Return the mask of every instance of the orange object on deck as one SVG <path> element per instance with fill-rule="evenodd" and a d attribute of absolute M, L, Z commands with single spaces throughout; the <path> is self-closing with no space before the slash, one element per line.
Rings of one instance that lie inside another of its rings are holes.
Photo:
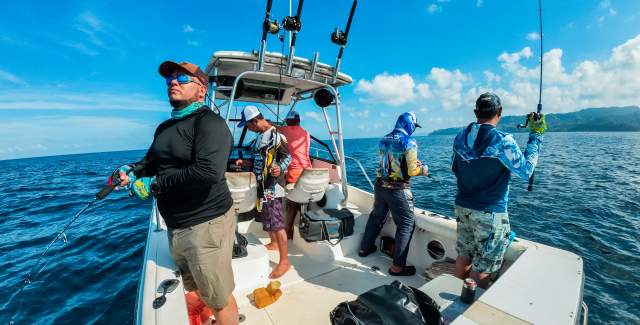
<path fill-rule="evenodd" d="M 271 281 L 266 288 L 259 288 L 254 290 L 253 295 L 253 299 L 255 304 L 257 308 L 263 308 L 275 302 L 282 296 L 282 291 L 278 288 L 280 288 L 280 281 Z"/>
<path fill-rule="evenodd" d="M 213 314 L 211 310 L 199 297 L 196 292 L 186 292 L 185 297 L 187 303 L 188 313 L 190 325 L 197 325 L 208 324 L 210 318 Z"/>

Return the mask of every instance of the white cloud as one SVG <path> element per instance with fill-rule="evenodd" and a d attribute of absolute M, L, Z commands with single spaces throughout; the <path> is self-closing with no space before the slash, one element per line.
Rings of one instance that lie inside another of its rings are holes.
<path fill-rule="evenodd" d="M 355 90 L 356 93 L 366 94 L 368 98 L 361 98 L 361 101 L 366 102 L 379 102 L 393 106 L 399 106 L 413 100 L 416 96 L 414 91 L 415 83 L 412 77 L 407 73 L 400 75 L 390 75 L 385 72 L 382 74 L 376 75 L 371 82 L 364 79 L 359 80 Z"/>
<path fill-rule="evenodd" d="M 428 79 L 434 82 L 435 86 L 432 91 L 434 97 L 438 99 L 445 110 L 450 110 L 459 107 L 462 103 L 462 91 L 465 83 L 471 80 L 470 75 L 464 74 L 458 69 L 451 71 L 441 68 L 436 67 L 431 69 Z"/>
<path fill-rule="evenodd" d="M 8 43 L 12 46 L 28 47 L 35 48 L 36 46 L 30 42 L 29 42 L 22 40 L 18 40 L 13 38 L 6 35 L 0 35 L 0 42 L 4 42 Z"/>
<path fill-rule="evenodd" d="M 349 112 L 349 114 L 352 117 L 357 118 L 361 118 L 365 119 L 369 117 L 369 110 L 356 110 Z"/>
<path fill-rule="evenodd" d="M 27 86 L 27 83 L 23 80 L 17 76 L 7 71 L 3 70 L 0 69 L 0 81 L 6 81 L 12 84 L 22 86 Z"/>
<path fill-rule="evenodd" d="M 187 24 L 185 25 L 183 25 L 183 32 L 186 33 L 190 33 L 195 31 L 195 30 L 191 25 Z"/>
<path fill-rule="evenodd" d="M 434 3 L 431 3 L 427 8 L 428 13 L 433 14 L 437 13 L 442 12 L 442 6 L 438 5 Z"/>
<path fill-rule="evenodd" d="M 482 7 L 483 5 L 483 0 L 477 0 L 476 3 L 476 7 Z"/>
<path fill-rule="evenodd" d="M 100 54 L 97 50 L 90 48 L 86 45 L 82 43 L 71 41 L 72 42 L 67 42 L 62 44 L 66 46 L 77 50 L 82 53 L 86 55 L 92 56 L 96 56 Z"/>
<path fill-rule="evenodd" d="M 567 70 L 562 62 L 563 49 L 553 49 L 545 53 L 544 57 L 543 92 L 543 101 L 546 107 L 556 112 L 566 112 L 589 107 L 623 106 L 640 104 L 640 34 L 613 49 L 609 58 L 602 61 L 587 60 L 580 62 L 571 70 Z M 503 99 L 506 107 L 511 107 L 522 112 L 533 109 L 537 102 L 538 90 L 539 67 L 525 67 L 522 62 L 527 56 L 521 54 L 529 52 L 524 50 L 519 52 L 499 55 L 498 60 L 503 62 L 503 68 L 506 74 L 512 76 L 507 89 L 500 88 L 494 89 Z M 479 94 L 480 89 L 470 89 L 471 95 Z"/>
<path fill-rule="evenodd" d="M 324 120 L 322 116 L 319 113 L 315 112 L 311 111 L 313 112 L 305 112 L 304 115 L 305 117 L 310 118 L 319 122 L 321 122 Z"/>
<path fill-rule="evenodd" d="M 640 104 L 640 34 L 612 49 L 609 57 L 603 60 L 586 60 L 573 64 L 569 67 L 563 62 L 564 52 L 561 48 L 552 49 L 544 53 L 543 102 L 546 112 L 568 112 L 590 107 L 626 106 Z M 484 77 L 477 81 L 469 74 L 456 69 L 452 70 L 435 67 L 431 69 L 427 81 L 430 97 L 421 101 L 412 108 L 421 111 L 422 107 L 430 107 L 432 112 L 440 109 L 449 110 L 466 107 L 472 107 L 477 97 L 483 92 L 492 91 L 499 95 L 508 114 L 519 114 L 534 110 L 538 100 L 539 62 L 532 60 L 533 52 L 528 46 L 519 51 L 502 53 L 496 58 L 501 68 L 498 72 L 483 70 Z M 414 98 L 419 98 L 415 91 L 410 91 L 418 86 L 407 85 L 404 89 L 404 94 L 411 94 Z M 413 80 L 410 75 L 402 75 L 404 79 Z M 410 102 L 405 97 L 403 102 Z M 371 89 L 374 83 L 369 83 Z"/>
<path fill-rule="evenodd" d="M 525 77 L 529 76 L 530 72 L 521 65 L 520 60 L 532 58 L 533 54 L 530 47 L 524 47 L 520 52 L 510 53 L 504 52 L 498 56 L 498 61 L 501 62 L 501 67 L 509 74 L 514 75 L 518 77 Z"/>
<path fill-rule="evenodd" d="M 532 41 L 536 41 L 540 39 L 540 34 L 536 32 L 531 32 L 526 35 L 526 39 Z"/>
<path fill-rule="evenodd" d="M 416 86 L 416 90 L 417 89 L 419 95 L 424 98 L 430 98 L 432 97 L 432 93 L 431 93 L 429 84 L 425 83 L 421 83 Z"/>
<path fill-rule="evenodd" d="M 600 8 L 605 9 L 610 8 L 611 5 L 611 1 L 609 0 L 601 0 L 599 4 Z"/>
<path fill-rule="evenodd" d="M 133 110 L 164 111 L 168 109 L 168 102 L 152 98 L 147 95 L 136 93 L 127 93 L 126 96 L 121 93 L 114 93 L 102 92 L 98 93 L 80 92 L 72 92 L 54 89 L 39 89 L 29 88 L 11 90 L 3 89 L 0 93 L 0 109 L 38 109 L 53 110 L 57 109 L 80 110 L 91 110 L 114 109 Z"/>
<path fill-rule="evenodd" d="M 421 107 L 419 110 L 419 112 L 424 113 L 426 113 L 430 110 L 426 107 Z"/>
<path fill-rule="evenodd" d="M 155 122 L 146 123 L 123 117 L 87 116 L 52 116 L 40 117 L 36 116 L 26 121 L 13 120 L 3 122 L 3 126 L 0 130 L 0 159 L 5 159 L 48 155 L 128 149 L 141 149 L 147 147 L 152 140 L 155 127 Z M 95 141 L 86 141 L 82 139 L 92 139 Z M 114 132 L 114 126 L 117 126 L 117 132 Z M 15 134 L 21 134 L 16 139 Z M 28 133 L 23 130 L 30 130 Z"/>
<path fill-rule="evenodd" d="M 86 35 L 88 41 L 95 46 L 102 48 L 105 48 L 105 44 L 98 35 L 100 33 L 104 31 L 104 24 L 99 18 L 89 11 L 85 11 L 78 16 L 77 19 L 78 22 L 75 27 L 79 31 Z"/>
<path fill-rule="evenodd" d="M 187 39 L 187 43 L 188 45 L 196 47 L 200 45 L 200 43 L 196 41 L 188 40 Z"/>
<path fill-rule="evenodd" d="M 614 16 L 617 15 L 617 11 L 615 9 L 611 8 L 610 7 L 608 11 L 610 16 Z"/>
<path fill-rule="evenodd" d="M 498 75 L 489 70 L 484 70 L 483 73 L 488 84 L 492 84 L 495 82 L 500 82 L 501 78 L 500 75 Z"/>
<path fill-rule="evenodd" d="M 114 44 L 120 43 L 120 38 L 116 30 L 107 24 L 95 14 L 89 11 L 83 11 L 75 18 L 75 22 L 73 26 L 76 31 L 80 32 L 83 37 L 79 39 L 72 38 L 59 41 L 61 45 L 74 49 L 85 55 L 96 56 L 100 54 L 105 50 L 114 50 Z"/>

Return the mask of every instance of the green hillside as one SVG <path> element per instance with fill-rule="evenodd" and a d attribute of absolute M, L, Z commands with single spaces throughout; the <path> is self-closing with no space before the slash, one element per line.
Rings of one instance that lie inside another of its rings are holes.
<path fill-rule="evenodd" d="M 552 113 L 547 115 L 546 119 L 549 126 L 549 132 L 640 132 L 640 107 L 636 106 L 622 107 L 589 108 L 570 113 Z M 498 128 L 504 131 L 512 133 L 519 132 L 526 132 L 526 129 L 517 129 L 517 125 L 525 121 L 525 116 L 505 116 L 500 121 Z M 441 129 L 431 133 L 431 135 L 440 135 L 455 134 L 460 130 L 461 127 Z"/>

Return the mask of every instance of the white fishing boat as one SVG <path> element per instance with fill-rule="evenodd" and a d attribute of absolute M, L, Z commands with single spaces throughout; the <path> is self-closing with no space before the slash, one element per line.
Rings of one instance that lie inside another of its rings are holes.
<path fill-rule="evenodd" d="M 373 202 L 373 185 L 362 166 L 357 160 L 345 155 L 341 117 L 339 89 L 352 83 L 351 77 L 339 71 L 341 54 L 335 66 L 319 63 L 317 55 L 311 60 L 294 56 L 295 41 L 291 43 L 290 56 L 266 52 L 266 39 L 264 34 L 261 50 L 254 52 L 215 52 L 205 71 L 210 77 L 210 107 L 215 105 L 226 120 L 235 138 L 234 159 L 238 157 L 251 139 L 246 129 L 236 127 L 243 102 L 259 105 L 265 117 L 273 121 L 280 120 L 300 102 L 314 100 L 318 105 L 313 108 L 323 116 L 327 130 L 327 143 L 315 139 L 311 153 L 313 168 L 305 171 L 294 187 L 285 189 L 287 197 L 303 204 L 303 212 L 315 216 L 332 213 L 337 209 L 347 208 L 355 217 L 354 234 L 340 239 L 339 243 L 324 241 L 308 242 L 302 238 L 297 224 L 289 247 L 289 257 L 293 268 L 280 279 L 283 295 L 277 302 L 263 309 L 257 309 L 250 299 L 252 291 L 269 283 L 268 275 L 278 260 L 277 252 L 268 251 L 264 246 L 270 238 L 258 222 L 242 218 L 255 207 L 256 183 L 253 173 L 228 171 L 227 178 L 234 200 L 234 208 L 239 218 L 238 229 L 248 240 L 248 256 L 232 260 L 236 286 L 234 294 L 238 302 L 242 324 L 330 324 L 329 314 L 339 303 L 350 300 L 373 288 L 397 280 L 420 289 L 436 300 L 446 324 L 586 324 L 588 311 L 582 299 L 584 285 L 583 258 L 570 252 L 517 237 L 508 248 L 503 265 L 492 284 L 486 291 L 479 289 L 472 305 L 459 301 L 463 281 L 452 276 L 453 262 L 456 257 L 456 220 L 422 209 L 419 202 L 415 202 L 416 228 L 410 244 L 408 263 L 418 269 L 417 275 L 397 278 L 386 274 L 392 258 L 379 251 L 363 259 L 356 254 Z M 136 304 L 136 323 L 146 325 L 189 324 L 184 288 L 169 251 L 166 226 L 155 204 L 150 217 L 148 233 Z M 347 162 L 354 163 L 367 180 L 371 188 L 358 188 L 348 183 Z M 388 218 L 380 236 L 394 237 L 395 227 L 392 218 Z M 174 283 L 173 288 L 165 289 L 167 283 Z M 452 197 L 442 197 L 446 201 L 453 201 Z"/>

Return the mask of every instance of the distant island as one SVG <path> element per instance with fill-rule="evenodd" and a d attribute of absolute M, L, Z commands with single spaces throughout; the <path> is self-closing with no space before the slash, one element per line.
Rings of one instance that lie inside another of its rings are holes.
<path fill-rule="evenodd" d="M 640 107 L 636 106 L 629 106 L 625 107 L 617 107 L 589 108 L 570 113 L 551 113 L 545 116 L 551 132 L 640 132 Z M 520 123 L 524 123 L 526 117 L 522 116 L 505 116 L 501 120 L 498 126 L 499 129 L 509 133 L 522 132 L 527 132 L 527 129 L 518 129 L 516 126 Z M 460 127 L 441 129 L 432 132 L 428 135 L 448 135 L 457 134 L 463 126 Z"/>

